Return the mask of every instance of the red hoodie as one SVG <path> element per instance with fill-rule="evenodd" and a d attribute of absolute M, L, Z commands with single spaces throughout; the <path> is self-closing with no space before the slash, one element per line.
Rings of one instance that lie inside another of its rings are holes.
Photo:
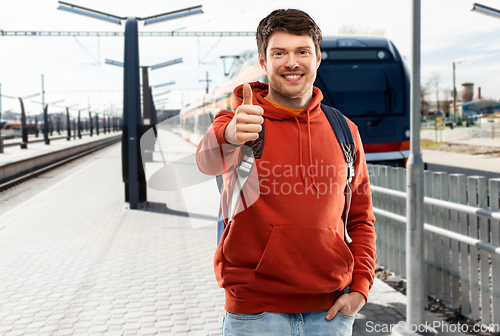
<path fill-rule="evenodd" d="M 376 254 L 374 222 L 369 181 L 361 139 L 355 125 L 348 120 L 356 146 L 355 176 L 351 184 L 353 193 L 347 228 L 352 243 L 346 244 L 342 216 L 345 200 L 343 192 L 346 184 L 347 168 L 339 143 L 320 105 L 323 95 L 315 86 L 311 103 L 298 115 L 273 106 L 266 98 L 268 91 L 267 83 L 250 83 L 253 93 L 253 104 L 262 106 L 264 110 L 265 136 L 262 157 L 256 160 L 252 173 L 257 178 L 248 180 L 245 186 L 250 194 L 260 191 L 258 198 L 249 204 L 241 204 L 233 220 L 227 224 L 214 256 L 214 269 L 219 286 L 225 288 L 226 298 L 225 309 L 230 312 L 247 314 L 265 311 L 289 313 L 328 310 L 348 286 L 368 298 L 368 292 L 373 283 Z M 234 183 L 234 172 L 241 159 L 240 146 L 228 145 L 224 137 L 225 128 L 234 116 L 234 112 L 225 110 L 218 113 L 211 127 L 198 146 L 196 158 L 200 171 L 209 175 L 224 175 L 223 204 L 231 197 Z M 242 102 L 242 85 L 233 91 L 232 106 L 234 111 Z M 222 208 L 227 219 L 227 207 Z"/>

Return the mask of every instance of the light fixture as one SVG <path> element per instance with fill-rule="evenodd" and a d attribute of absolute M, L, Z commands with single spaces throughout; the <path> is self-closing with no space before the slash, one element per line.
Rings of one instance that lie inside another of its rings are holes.
<path fill-rule="evenodd" d="M 140 20 L 145 20 L 144 25 L 154 24 L 155 23 L 174 19 L 188 16 L 203 13 L 202 8 L 201 10 L 202 4 L 197 6 L 191 7 L 183 9 L 156 15 L 143 18 L 140 18 Z"/>
<path fill-rule="evenodd" d="M 490 7 L 476 3 L 474 3 L 473 6 L 472 10 L 485 15 L 497 18 L 500 18 L 500 10 Z"/>
<path fill-rule="evenodd" d="M 102 20 L 121 25 L 121 21 L 126 19 L 126 17 L 121 17 L 107 13 L 98 11 L 84 7 L 60 1 L 59 0 L 59 6 L 57 9 L 63 10 L 77 14 L 86 16 Z"/>

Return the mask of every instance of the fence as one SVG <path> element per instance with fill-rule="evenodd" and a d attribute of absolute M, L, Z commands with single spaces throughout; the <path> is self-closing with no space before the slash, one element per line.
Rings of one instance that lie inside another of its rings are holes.
<path fill-rule="evenodd" d="M 457 126 L 466 126 L 468 127 L 473 126 L 480 127 L 479 123 L 480 121 L 477 115 L 471 116 L 466 115 L 455 118 L 453 117 L 439 117 L 441 121 L 440 122 L 440 128 L 452 125 Z M 425 118 L 421 116 L 421 129 L 436 129 L 436 116 L 432 116 Z"/>
<path fill-rule="evenodd" d="M 484 177 L 453 174 L 425 171 L 424 178 L 425 196 L 424 200 L 425 218 L 424 230 L 425 278 L 426 291 L 429 296 L 439 299 L 452 309 L 460 309 L 462 315 L 472 319 L 480 319 L 483 324 L 495 323 L 500 325 L 500 230 L 499 193 L 500 179 L 489 179 L 489 196 L 488 195 L 488 181 Z M 368 165 L 373 195 L 373 205 L 377 220 L 375 226 L 377 234 L 377 264 L 406 279 L 406 170 L 401 168 L 373 165 Z"/>

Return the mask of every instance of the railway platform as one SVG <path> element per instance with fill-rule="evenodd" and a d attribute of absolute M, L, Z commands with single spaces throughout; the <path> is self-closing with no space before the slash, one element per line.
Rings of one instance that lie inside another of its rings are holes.
<path fill-rule="evenodd" d="M 92 159 L 70 169 L 61 180 L 46 189 L 35 192 L 7 210 L 0 210 L 0 335 L 10 336 L 89 335 L 161 335 L 194 336 L 221 335 L 222 319 L 224 315 L 224 292 L 217 285 L 213 271 L 212 261 L 216 245 L 215 208 L 210 212 L 203 206 L 198 207 L 197 213 L 189 212 L 183 199 L 177 192 L 164 192 L 148 189 L 148 203 L 138 210 L 130 210 L 125 207 L 121 168 L 121 148 L 119 143 L 97 152 Z M 370 293 L 369 303 L 359 312 L 355 322 L 353 335 L 399 335 L 397 329 L 387 330 L 404 320 L 406 301 L 404 296 L 377 279 Z M 171 162 L 193 154 L 196 148 L 174 133 L 160 129 L 160 141 L 165 161 Z M 159 153 L 155 152 L 151 163 L 146 163 L 146 175 L 150 176 L 164 165 Z M 207 197 L 219 197 L 215 182 L 207 181 Z M 192 228 L 195 218 L 214 223 Z M 427 313 L 428 322 L 438 318 Z M 461 335 L 458 333 L 440 333 L 440 335 Z"/>

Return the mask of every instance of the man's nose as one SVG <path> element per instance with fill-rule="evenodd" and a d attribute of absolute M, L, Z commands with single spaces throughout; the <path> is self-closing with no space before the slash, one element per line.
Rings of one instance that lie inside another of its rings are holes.
<path fill-rule="evenodd" d="M 294 55 L 292 54 L 288 56 L 287 64 L 286 62 L 285 66 L 288 68 L 294 69 L 299 67 L 299 65 Z"/>

